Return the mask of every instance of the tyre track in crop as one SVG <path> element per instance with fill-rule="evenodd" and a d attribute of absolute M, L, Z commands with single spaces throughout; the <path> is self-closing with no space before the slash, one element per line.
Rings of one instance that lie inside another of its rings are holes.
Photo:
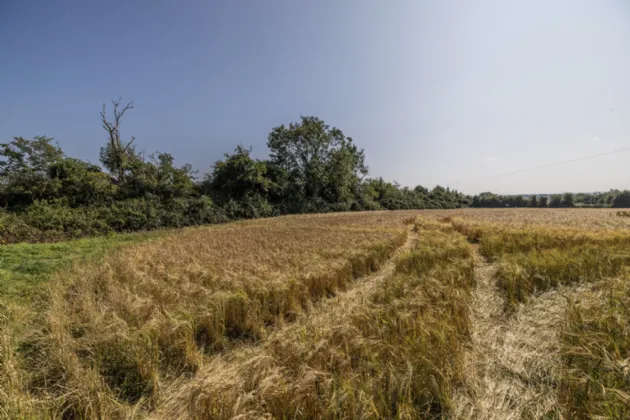
<path fill-rule="evenodd" d="M 198 404 L 197 399 L 207 393 L 207 384 L 223 383 L 219 388 L 226 390 L 238 385 L 241 380 L 240 373 L 245 369 L 255 368 L 259 360 L 262 365 L 269 357 L 266 347 L 273 341 L 292 340 L 301 335 L 307 326 L 334 326 L 355 309 L 367 304 L 380 285 L 394 274 L 398 256 L 412 249 L 418 238 L 417 233 L 410 224 L 406 240 L 378 270 L 357 280 L 346 290 L 338 291 L 335 296 L 317 302 L 310 310 L 298 315 L 294 322 L 278 326 L 271 330 L 268 336 L 259 342 L 251 345 L 244 345 L 227 353 L 213 356 L 206 360 L 205 366 L 192 378 L 180 378 L 170 383 L 162 393 L 163 399 L 158 404 L 158 409 L 151 415 L 151 419 L 172 418 L 193 418 L 194 407 Z M 236 404 L 230 416 L 248 418 L 246 404 Z M 247 400 L 252 395 L 242 395 L 238 401 Z"/>
<path fill-rule="evenodd" d="M 377 271 L 356 280 L 352 287 L 347 290 L 338 292 L 335 296 L 321 301 L 315 305 L 312 311 L 304 312 L 298 317 L 297 322 L 289 324 L 284 328 L 279 329 L 274 333 L 272 333 L 270 338 L 289 334 L 293 331 L 301 329 L 306 324 L 314 325 L 320 323 L 329 323 L 340 319 L 350 312 L 353 308 L 366 305 L 380 284 L 390 278 L 394 273 L 398 256 L 412 249 L 419 236 L 411 224 L 408 228 L 407 239 Z"/>
<path fill-rule="evenodd" d="M 454 417 L 461 419 L 513 419 L 550 417 L 555 419 L 560 417 L 557 401 L 557 388 L 561 363 L 559 356 L 560 330 L 566 311 L 568 300 L 582 291 L 580 287 L 565 287 L 550 291 L 533 298 L 511 315 L 504 313 L 504 297 L 496 284 L 495 274 L 497 268 L 495 264 L 490 264 L 475 248 L 475 269 L 476 285 L 471 300 L 472 341 L 465 357 L 465 384 L 454 394 Z"/>

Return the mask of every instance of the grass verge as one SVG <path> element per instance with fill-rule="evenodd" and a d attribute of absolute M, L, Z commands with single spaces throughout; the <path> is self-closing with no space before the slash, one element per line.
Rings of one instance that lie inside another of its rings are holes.
<path fill-rule="evenodd" d="M 51 279 L 58 271 L 70 269 L 75 263 L 84 263 L 101 258 L 109 251 L 118 247 L 136 244 L 163 236 L 165 231 L 154 231 L 128 234 L 121 234 L 55 243 L 23 243 L 0 246 L 0 299 L 5 301 L 16 300 L 22 301 L 28 298 L 37 287 Z"/>

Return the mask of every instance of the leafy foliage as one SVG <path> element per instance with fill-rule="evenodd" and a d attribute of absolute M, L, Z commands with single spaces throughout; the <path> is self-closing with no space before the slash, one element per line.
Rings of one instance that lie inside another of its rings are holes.
<path fill-rule="evenodd" d="M 630 208 L 630 191 L 626 190 L 623 191 L 616 195 L 612 201 L 612 207 L 617 208 Z"/>
<path fill-rule="evenodd" d="M 176 165 L 172 154 L 158 152 L 146 158 L 135 150 L 135 137 L 126 142 L 121 136 L 121 124 L 126 113 L 133 108 L 132 102 L 122 107 L 120 99 L 112 102 L 114 115 L 108 116 L 105 105 L 101 113 L 101 123 L 107 134 L 107 143 L 101 148 L 100 161 L 103 167 L 78 159 L 66 156 L 52 138 L 38 137 L 32 140 L 17 137 L 11 142 L 0 145 L 0 203 L 7 211 L 0 215 L 0 233 L 4 242 L 57 240 L 62 238 L 222 222 L 232 219 L 255 218 L 296 213 L 316 213 L 340 211 L 461 208 L 469 205 L 471 199 L 458 191 L 438 186 L 430 190 L 419 185 L 412 189 L 377 178 L 369 178 L 363 150 L 337 128 L 331 127 L 317 117 L 304 117 L 298 122 L 273 128 L 268 138 L 270 160 L 253 159 L 251 149 L 239 146 L 214 164 L 210 173 L 198 181 L 190 165 Z"/>
<path fill-rule="evenodd" d="M 63 153 L 60 147 L 52 143 L 53 138 L 38 136 L 33 140 L 28 140 L 21 137 L 15 137 L 11 142 L 0 144 L 0 155 L 5 159 L 0 162 L 0 177 L 2 188 L 2 204 L 11 208 L 28 206 L 35 200 L 53 197 L 58 189 L 58 185 L 49 175 L 51 167 L 63 158 Z"/>
<path fill-rule="evenodd" d="M 268 146 L 271 152 L 271 163 L 286 171 L 292 192 L 301 198 L 308 200 L 321 198 L 333 203 L 352 201 L 352 193 L 360 181 L 360 177 L 367 175 L 368 169 L 364 163 L 364 152 L 355 145 L 350 137 L 346 137 L 340 129 L 330 127 L 317 117 L 302 117 L 300 123 L 291 123 L 287 128 L 283 125 L 274 128 L 268 137 Z"/>

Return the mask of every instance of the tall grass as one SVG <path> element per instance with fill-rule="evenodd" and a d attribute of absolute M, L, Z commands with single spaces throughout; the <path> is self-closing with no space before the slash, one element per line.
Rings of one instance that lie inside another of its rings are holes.
<path fill-rule="evenodd" d="M 461 219 L 471 224 L 491 224 L 509 229 L 518 228 L 540 227 L 603 230 L 630 229 L 630 219 L 616 216 L 619 209 L 609 208 L 576 208 L 572 209 L 564 208 L 530 208 L 476 209 L 471 208 L 446 211 L 420 212 L 437 218 L 450 217 L 456 219 Z"/>
<path fill-rule="evenodd" d="M 594 280 L 617 275 L 630 263 L 630 231 L 595 231 L 586 229 L 564 228 L 552 228 L 540 226 L 522 227 L 510 227 L 487 223 L 472 222 L 454 217 L 451 222 L 454 228 L 470 240 L 479 244 L 479 252 L 489 260 L 498 263 L 497 282 L 500 288 L 505 292 L 507 310 L 514 310 L 519 303 L 526 302 L 531 295 L 562 285 Z"/>
<path fill-rule="evenodd" d="M 355 305 L 352 299 L 338 303 L 344 305 L 343 316 L 324 316 L 307 321 L 303 327 L 274 337 L 258 352 L 246 353 L 236 361 L 217 359 L 205 369 L 205 376 L 180 390 L 180 394 L 169 403 L 161 414 L 175 418 L 205 418 L 260 417 L 309 419 L 314 418 L 410 418 L 439 418 L 449 414 L 452 389 L 462 378 L 462 347 L 469 338 L 468 302 L 473 276 L 471 247 L 457 233 L 439 230 L 428 231 L 418 226 L 419 239 L 412 250 L 398 257 L 394 273 L 379 283 L 367 299 Z"/>
<path fill-rule="evenodd" d="M 587 244 L 582 246 L 559 249 L 548 249 L 544 251 L 532 251 L 510 255 L 503 258 L 497 271 L 498 284 L 504 291 L 506 295 L 506 303 L 509 309 L 513 309 L 520 302 L 526 302 L 531 295 L 548 290 L 555 287 L 585 281 L 592 281 L 617 275 L 630 261 L 630 257 L 627 252 L 618 251 L 613 248 L 594 244 Z"/>
<path fill-rule="evenodd" d="M 61 275 L 50 285 L 43 301 L 39 303 L 41 310 L 25 335 L 12 342 L 4 352 L 2 369 L 17 369 L 20 377 L 11 383 L 17 394 L 0 395 L 0 407 L 10 406 L 24 417 L 34 413 L 46 413 L 46 417 L 81 418 L 127 418 L 134 412 L 152 410 L 158 402 L 164 385 L 177 378 L 194 375 L 207 356 L 239 345 L 264 339 L 271 327 L 293 320 L 300 312 L 308 312 L 316 301 L 331 296 L 350 285 L 354 279 L 378 269 L 406 239 L 407 231 L 402 222 L 410 213 L 399 213 L 385 217 L 381 214 L 354 215 L 356 219 L 337 220 L 334 215 L 291 217 L 188 230 L 167 240 L 138 246 L 111 254 L 101 263 L 83 265 Z M 15 402 L 21 400 L 26 404 L 15 409 Z"/>
<path fill-rule="evenodd" d="M 606 230 L 624 224 L 624 218 L 610 217 L 596 223 L 592 212 L 526 211 L 426 212 L 439 221 L 415 218 L 416 212 L 389 212 L 295 216 L 187 230 L 174 237 L 113 252 L 100 262 L 85 263 L 60 274 L 38 297 L 28 317 L 16 301 L 0 301 L 0 417 L 13 418 L 252 418 L 442 418 L 453 416 L 451 397 L 465 375 L 463 356 L 470 335 L 469 302 L 474 280 L 473 247 L 498 266 L 496 281 L 505 294 L 509 311 L 537 293 L 560 285 L 624 275 L 629 260 L 630 232 Z M 563 362 L 568 369 L 559 392 L 567 418 L 594 417 L 628 418 L 629 297 L 628 280 L 618 280 L 570 307 L 564 338 Z M 359 284 L 354 280 L 383 268 L 386 268 Z M 404 223 L 413 223 L 411 243 Z"/>
<path fill-rule="evenodd" d="M 625 419 L 630 418 L 630 282 L 628 276 L 615 280 L 607 281 L 570 306 L 563 336 L 563 358 L 566 368 L 566 372 L 560 388 L 560 396 L 567 418 L 596 418 Z"/>
<path fill-rule="evenodd" d="M 498 263 L 497 283 L 505 292 L 507 310 L 515 310 L 519 302 L 526 302 L 532 295 L 558 286 L 586 281 L 595 282 L 591 291 L 584 293 L 569 305 L 561 338 L 562 372 L 559 393 L 559 402 L 565 418 L 586 419 L 596 418 L 625 419 L 630 418 L 630 280 L 626 268 L 630 262 L 630 232 L 626 230 L 613 230 L 601 229 L 604 223 L 589 224 L 586 217 L 580 227 L 525 226 L 517 222 L 499 225 L 481 221 L 473 221 L 454 218 L 452 225 L 470 240 L 479 243 L 479 251 L 487 258 Z M 626 212 L 618 212 L 616 216 L 626 216 Z"/>

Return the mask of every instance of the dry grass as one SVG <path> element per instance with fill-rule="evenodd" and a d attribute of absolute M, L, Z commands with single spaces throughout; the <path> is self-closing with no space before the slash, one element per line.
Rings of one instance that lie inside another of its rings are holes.
<path fill-rule="evenodd" d="M 454 418 L 495 420 L 518 419 L 562 419 L 557 390 L 562 376 L 560 351 L 562 344 L 560 331 L 565 318 L 568 297 L 577 296 L 580 291 L 563 286 L 543 294 L 524 305 L 508 317 L 504 311 L 505 294 L 496 285 L 496 264 L 489 263 L 483 256 L 477 253 L 475 272 L 477 286 L 473 292 L 471 302 L 471 316 L 472 342 L 464 358 L 465 386 L 456 390 Z"/>
<path fill-rule="evenodd" d="M 599 283 L 589 291 L 581 295 L 579 300 L 573 301 L 568 313 L 564 331 L 562 357 L 567 370 L 560 391 L 560 398 L 565 408 L 567 418 L 597 418 L 626 419 L 630 417 L 630 283 L 628 277 Z"/>
<path fill-rule="evenodd" d="M 206 356 L 218 351 L 226 351 L 242 342 L 263 340 L 272 326 L 293 320 L 320 299 L 331 296 L 349 286 L 354 279 L 378 269 L 405 241 L 407 230 L 402 223 L 413 213 L 373 213 L 290 217 L 190 230 L 162 241 L 138 246 L 110 255 L 100 264 L 80 266 L 58 278 L 49 288 L 49 295 L 28 336 L 16 337 L 7 329 L 2 330 L 2 369 L 11 379 L 0 394 L 2 409 L 25 416 L 40 412 L 49 417 L 80 418 L 124 418 L 135 412 L 154 408 L 164 384 L 183 375 L 193 375 L 203 363 Z"/>
<path fill-rule="evenodd" d="M 541 226 L 555 228 L 576 228 L 580 229 L 587 228 L 591 230 L 609 230 L 630 229 L 630 218 L 617 217 L 618 209 L 607 208 L 597 209 L 548 209 L 526 208 L 484 209 L 476 209 L 468 208 L 468 209 L 434 211 L 426 211 L 427 217 L 447 217 L 462 218 L 469 222 L 486 224 L 488 223 L 509 228 Z"/>
<path fill-rule="evenodd" d="M 604 418 L 627 419 L 630 415 L 630 284 L 626 268 L 630 260 L 630 234 L 624 219 L 614 218 L 614 211 L 592 210 L 542 212 L 518 211 L 509 212 L 481 212 L 470 218 L 451 218 L 454 228 L 479 245 L 479 252 L 496 266 L 495 282 L 503 292 L 504 305 L 513 315 L 494 322 L 483 337 L 492 341 L 492 331 L 502 331 L 505 338 L 494 340 L 500 345 L 487 348 L 480 344 L 480 354 L 491 354 L 489 365 L 499 365 L 498 374 L 487 377 L 476 404 L 462 403 L 460 407 L 485 406 L 484 414 L 474 418 L 519 418 L 524 417 Z M 589 292 L 584 282 L 594 282 L 593 290 Z M 592 215 L 600 215 L 600 220 L 593 219 Z M 502 400 L 505 405 L 495 403 Z M 517 304 L 530 302 L 525 306 Z"/>
<path fill-rule="evenodd" d="M 0 417 L 13 418 L 376 418 L 462 418 L 628 417 L 630 294 L 625 272 L 630 258 L 630 218 L 617 217 L 615 210 L 467 209 L 446 211 L 350 213 L 285 217 L 188 230 L 153 243 L 142 244 L 108 255 L 102 262 L 80 265 L 58 276 L 32 307 L 21 307 L 13 302 L 0 302 Z M 598 286 L 586 293 L 585 281 Z"/>
<path fill-rule="evenodd" d="M 530 296 L 546 291 L 557 286 L 595 280 L 618 275 L 630 261 L 630 231 L 580 229 L 568 227 L 546 227 L 543 223 L 527 227 L 523 227 L 517 223 L 506 225 L 495 223 L 487 223 L 458 218 L 452 218 L 451 222 L 455 229 L 472 241 L 479 243 L 479 252 L 489 260 L 500 263 L 496 275 L 499 286 L 506 294 L 506 308 L 513 311 L 519 303 L 526 302 Z"/>
<path fill-rule="evenodd" d="M 427 221 L 417 224 L 418 238 L 409 245 L 411 249 L 399 255 L 386 274 L 362 283 L 363 293 L 348 292 L 334 302 L 335 311 L 329 305 L 318 308 L 317 314 L 301 320 L 292 327 L 274 334 L 262 345 L 233 354 L 216 356 L 192 382 L 176 386 L 177 393 L 165 403 L 158 417 L 175 418 L 414 418 L 442 417 L 450 412 L 453 386 L 462 380 L 462 347 L 469 335 L 468 304 L 473 278 L 470 245 L 452 230 L 443 231 L 441 226 L 427 232 L 427 227 L 437 227 Z"/>

